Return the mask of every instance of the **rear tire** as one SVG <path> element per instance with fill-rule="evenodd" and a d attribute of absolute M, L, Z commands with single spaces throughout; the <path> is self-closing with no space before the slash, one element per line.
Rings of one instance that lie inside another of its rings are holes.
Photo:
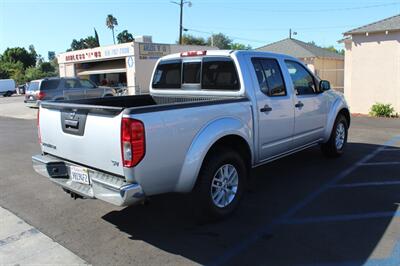
<path fill-rule="evenodd" d="M 244 161 L 238 152 L 230 148 L 222 147 L 213 151 L 204 161 L 200 171 L 194 191 L 197 206 L 196 210 L 199 220 L 218 220 L 226 217 L 233 213 L 237 208 L 241 200 L 243 195 L 247 177 L 247 170 Z"/>
<path fill-rule="evenodd" d="M 328 157 L 337 157 L 341 156 L 344 152 L 345 147 L 347 143 L 348 131 L 348 123 L 345 117 L 341 114 L 339 114 L 336 119 L 329 139 L 326 143 L 321 144 L 321 149 L 324 155 Z"/>

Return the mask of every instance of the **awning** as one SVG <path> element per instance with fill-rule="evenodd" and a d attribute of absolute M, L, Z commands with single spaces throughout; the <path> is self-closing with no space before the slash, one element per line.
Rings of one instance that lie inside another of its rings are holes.
<path fill-rule="evenodd" d="M 117 68 L 113 69 L 95 69 L 87 70 L 77 73 L 79 76 L 86 75 L 102 74 L 117 73 L 126 73 L 126 68 Z"/>

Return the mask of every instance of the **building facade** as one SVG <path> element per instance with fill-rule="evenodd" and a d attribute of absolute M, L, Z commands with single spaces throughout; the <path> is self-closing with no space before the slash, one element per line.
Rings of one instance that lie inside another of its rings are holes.
<path fill-rule="evenodd" d="M 99 47 L 62 53 L 57 55 L 59 66 L 60 77 L 79 77 L 85 79 L 89 79 L 98 85 L 114 87 L 126 87 L 129 95 L 148 93 L 149 89 L 150 80 L 155 64 L 160 57 L 173 53 L 194 50 L 202 50 L 219 49 L 214 47 L 152 43 L 150 36 L 135 38 L 135 42 Z"/>
<path fill-rule="evenodd" d="M 307 67 L 322 79 L 330 81 L 331 87 L 339 91 L 343 91 L 344 83 L 344 56 L 342 55 L 317 46 L 312 44 L 303 42 L 293 38 L 289 38 L 279 41 L 257 48 L 257 50 L 285 54 L 298 58 L 307 65 Z"/>
<path fill-rule="evenodd" d="M 371 106 L 376 103 L 390 104 L 394 107 L 396 112 L 400 113 L 400 14 L 395 16 L 376 22 L 354 29 L 343 34 L 345 38 L 341 41 L 345 43 L 345 96 L 350 106 L 352 112 L 365 114 L 369 113 Z"/>

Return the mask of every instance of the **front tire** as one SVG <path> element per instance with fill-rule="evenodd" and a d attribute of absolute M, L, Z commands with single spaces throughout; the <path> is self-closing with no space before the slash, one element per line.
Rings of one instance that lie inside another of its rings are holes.
<path fill-rule="evenodd" d="M 329 139 L 328 142 L 324 143 L 321 145 L 321 149 L 324 155 L 328 157 L 337 157 L 341 156 L 344 152 L 345 147 L 347 143 L 348 131 L 348 123 L 346 119 L 343 115 L 339 114 L 336 119 Z"/>
<path fill-rule="evenodd" d="M 233 213 L 237 208 L 242 198 L 247 177 L 247 170 L 244 161 L 239 153 L 229 148 L 218 148 L 209 155 L 205 160 L 200 171 L 194 192 L 196 198 L 197 210 L 202 219 L 211 220 L 218 220 L 226 217 Z"/>

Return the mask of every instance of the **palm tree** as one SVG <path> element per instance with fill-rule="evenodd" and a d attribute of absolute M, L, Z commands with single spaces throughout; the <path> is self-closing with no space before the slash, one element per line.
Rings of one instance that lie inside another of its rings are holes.
<path fill-rule="evenodd" d="M 114 31 L 114 27 L 118 25 L 117 19 L 113 16 L 114 15 L 109 14 L 106 19 L 106 25 L 108 28 L 112 30 L 113 39 L 114 45 L 115 43 L 115 38 Z"/>

